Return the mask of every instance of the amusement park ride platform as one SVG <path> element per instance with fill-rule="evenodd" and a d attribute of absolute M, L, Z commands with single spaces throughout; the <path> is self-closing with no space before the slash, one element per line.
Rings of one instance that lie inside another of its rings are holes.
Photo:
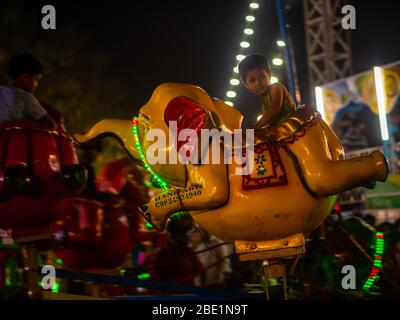
<path fill-rule="evenodd" d="M 281 280 L 284 297 L 285 300 L 288 300 L 287 286 L 285 265 L 283 262 L 283 258 L 292 257 L 296 257 L 295 264 L 297 263 L 300 256 L 305 253 L 305 239 L 304 234 L 301 233 L 284 238 L 268 241 L 235 241 L 235 247 L 240 261 L 259 260 L 264 260 L 263 267 L 264 265 L 264 275 L 266 282 L 266 296 L 267 300 L 271 300 L 269 289 L 269 278 L 277 278 Z"/>
<path fill-rule="evenodd" d="M 41 280 L 44 275 L 41 272 L 42 267 L 39 262 L 38 258 L 41 248 L 46 246 L 46 242 L 52 241 L 52 233 L 44 233 L 30 236 L 18 237 L 0 237 L 0 250 L 13 251 L 22 258 L 21 261 L 23 269 L 24 285 L 23 291 L 27 293 L 27 298 L 34 300 L 176 300 L 214 300 L 218 299 L 229 300 L 235 299 L 248 300 L 263 300 L 262 294 L 253 294 L 229 291 L 211 288 L 195 287 L 176 283 L 158 282 L 150 280 L 138 280 L 134 277 L 115 275 L 115 273 L 100 273 L 72 271 L 67 269 L 55 269 L 57 279 L 63 279 L 71 281 L 84 282 L 90 284 L 90 294 L 78 294 L 66 292 L 54 292 L 42 289 Z M 99 294 L 99 289 L 103 285 L 107 285 L 143 288 L 150 289 L 154 294 L 126 296 L 103 296 Z M 157 292 L 169 292 L 170 293 L 162 295 Z"/>

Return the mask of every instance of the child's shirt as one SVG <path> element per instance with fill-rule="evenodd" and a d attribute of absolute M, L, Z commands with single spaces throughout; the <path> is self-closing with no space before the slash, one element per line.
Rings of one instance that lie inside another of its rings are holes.
<path fill-rule="evenodd" d="M 35 98 L 33 94 L 24 91 L 16 87 L 0 86 L 0 125 L 4 123 L 9 121 L 16 120 L 24 118 L 29 118 L 33 120 L 39 120 L 47 114 L 46 110 L 42 107 L 39 101 Z"/>
<path fill-rule="evenodd" d="M 296 109 L 296 104 L 294 103 L 290 94 L 288 91 L 282 84 L 278 83 L 277 85 L 279 85 L 283 90 L 283 96 L 282 105 L 280 111 L 273 117 L 271 119 L 268 123 L 270 125 L 275 125 L 280 123 L 287 119 Z M 267 90 L 262 99 L 263 103 L 263 109 L 264 115 L 266 110 L 270 107 L 272 101 L 271 100 L 271 85 L 270 85 Z"/>

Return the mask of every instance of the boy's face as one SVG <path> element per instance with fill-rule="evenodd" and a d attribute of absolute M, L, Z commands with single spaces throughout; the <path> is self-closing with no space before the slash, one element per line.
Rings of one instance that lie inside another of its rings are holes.
<path fill-rule="evenodd" d="M 42 74 L 34 75 L 33 75 L 25 73 L 23 74 L 22 74 L 14 81 L 14 85 L 20 88 L 25 91 L 32 93 L 36 90 L 39 84 L 40 79 L 42 78 Z"/>
<path fill-rule="evenodd" d="M 246 74 L 245 80 L 244 84 L 246 88 L 255 94 L 259 96 L 261 96 L 267 91 L 268 87 L 270 84 L 270 75 L 266 69 L 262 69 L 256 68 L 255 69 L 249 70 Z"/>

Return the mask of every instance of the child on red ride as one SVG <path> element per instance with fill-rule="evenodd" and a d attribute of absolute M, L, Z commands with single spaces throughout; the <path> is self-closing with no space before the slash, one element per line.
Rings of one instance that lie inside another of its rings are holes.
<path fill-rule="evenodd" d="M 0 125 L 13 120 L 25 119 L 33 121 L 46 128 L 54 129 L 58 126 L 45 109 L 35 97 L 33 94 L 37 87 L 42 76 L 43 68 L 42 64 L 34 57 L 28 53 L 21 53 L 10 58 L 7 68 L 7 73 L 11 79 L 10 86 L 0 86 Z"/>

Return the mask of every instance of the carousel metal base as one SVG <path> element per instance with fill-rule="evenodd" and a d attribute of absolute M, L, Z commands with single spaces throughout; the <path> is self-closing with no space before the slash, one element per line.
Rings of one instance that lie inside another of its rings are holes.
<path fill-rule="evenodd" d="M 301 255 L 305 253 L 305 239 L 304 234 L 300 233 L 295 235 L 281 239 L 265 241 L 235 241 L 235 247 L 240 261 L 263 260 L 264 274 L 266 282 L 266 296 L 267 300 L 271 300 L 269 281 L 270 278 L 275 278 L 279 279 L 282 285 L 283 296 L 285 300 L 288 300 L 288 294 L 285 265 L 283 262 L 283 258 L 296 257 L 292 270 L 294 269 Z"/>

